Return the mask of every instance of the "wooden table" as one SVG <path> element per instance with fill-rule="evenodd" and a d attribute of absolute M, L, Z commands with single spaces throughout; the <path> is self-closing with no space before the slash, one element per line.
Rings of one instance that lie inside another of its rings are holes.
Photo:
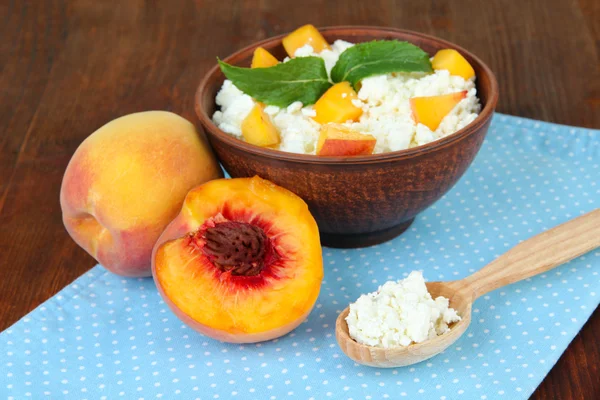
<path fill-rule="evenodd" d="M 600 2 L 593 0 L 438 1 L 430 0 L 397 2 L 380 0 L 349 2 L 307 1 L 291 3 L 274 1 L 106 1 L 33 1 L 1 0 L 0 13 L 0 235 L 0 331 L 8 327 L 96 263 L 67 236 L 62 224 L 58 196 L 63 171 L 77 146 L 89 134 L 111 119 L 133 112 L 157 109 L 171 110 L 195 122 L 192 102 L 194 91 L 204 71 L 215 63 L 215 56 L 224 56 L 254 41 L 290 30 L 309 21 L 317 26 L 351 24 L 393 26 L 430 33 L 463 46 L 481 57 L 496 72 L 501 90 L 498 112 L 560 123 L 596 128 L 600 128 Z M 600 313 L 598 309 L 535 393 L 535 399 L 600 399 Z"/>

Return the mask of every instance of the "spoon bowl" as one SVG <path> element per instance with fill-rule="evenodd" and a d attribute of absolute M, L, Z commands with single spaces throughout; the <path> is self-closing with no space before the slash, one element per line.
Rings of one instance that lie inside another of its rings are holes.
<path fill-rule="evenodd" d="M 440 296 L 448 298 L 450 307 L 456 310 L 462 320 L 450 325 L 449 331 L 432 339 L 410 345 L 386 348 L 370 346 L 359 343 L 350 337 L 349 330 L 346 320 L 349 310 L 349 306 L 341 312 L 336 321 L 336 339 L 343 352 L 357 363 L 373 367 L 388 368 L 407 366 L 426 360 L 442 352 L 458 340 L 467 329 L 471 321 L 471 311 L 473 302 L 482 295 L 496 289 L 547 271 L 600 246 L 600 208 L 588 213 L 535 236 L 519 244 L 477 272 L 461 280 L 446 282 L 426 282 L 427 289 L 434 299 Z"/>
<path fill-rule="evenodd" d="M 405 366 L 424 361 L 442 352 L 451 345 L 465 332 L 471 321 L 471 312 L 472 300 L 456 293 L 452 287 L 452 282 L 430 282 L 426 284 L 429 292 L 433 298 L 443 296 L 450 299 L 450 307 L 454 308 L 461 317 L 461 320 L 450 325 L 450 330 L 446 333 L 421 343 L 414 343 L 408 346 L 387 348 L 364 345 L 357 342 L 350 337 L 346 318 L 349 312 L 349 307 L 345 308 L 339 315 L 336 321 L 336 338 L 340 347 L 346 355 L 357 363 L 373 367 L 390 368 Z"/>

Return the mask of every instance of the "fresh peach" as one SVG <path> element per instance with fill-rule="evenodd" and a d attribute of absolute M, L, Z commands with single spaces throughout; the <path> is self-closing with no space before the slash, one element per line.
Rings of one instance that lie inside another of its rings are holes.
<path fill-rule="evenodd" d="M 282 39 L 282 43 L 284 48 L 290 57 L 294 57 L 296 50 L 308 44 L 312 47 L 315 53 L 319 53 L 326 49 L 330 49 L 329 45 L 317 28 L 310 24 L 307 24 L 297 29 Z"/>
<path fill-rule="evenodd" d="M 164 300 L 179 318 L 195 330 L 217 340 L 228 342 L 247 343 L 268 340 L 284 335 L 300 324 L 310 312 L 318 296 L 323 275 L 322 256 L 318 228 L 304 201 L 291 192 L 259 177 L 214 180 L 190 191 L 179 214 L 161 235 L 154 248 L 152 270 L 157 287 Z"/>
<path fill-rule="evenodd" d="M 273 66 L 278 64 L 278 60 L 270 53 L 262 47 L 257 47 L 254 51 L 252 60 L 251 64 L 251 68 L 264 68 Z"/>
<path fill-rule="evenodd" d="M 355 122 L 361 116 L 363 112 L 362 108 L 355 105 L 352 101 L 358 99 L 357 94 L 352 87 L 349 82 L 344 81 L 336 84 L 331 87 L 319 98 L 314 107 L 316 114 L 313 119 L 320 124 L 335 123 L 343 123 L 350 120 Z"/>
<path fill-rule="evenodd" d="M 465 58 L 457 51 L 453 49 L 442 49 L 436 53 L 432 60 L 432 65 L 433 69 L 438 70 L 444 69 L 449 71 L 451 75 L 455 75 L 463 77 L 466 80 L 475 76 L 475 71 Z"/>
<path fill-rule="evenodd" d="M 317 155 L 324 156 L 345 156 L 368 155 L 372 153 L 376 144 L 376 138 L 371 135 L 358 132 L 340 124 L 332 124 L 323 125 L 321 128 L 316 151 Z"/>
<path fill-rule="evenodd" d="M 280 142 L 280 136 L 278 131 L 272 122 L 269 116 L 264 111 L 264 105 L 257 103 L 248 115 L 242 122 L 241 127 L 242 135 L 247 142 L 262 147 L 268 147 L 277 146 Z"/>
<path fill-rule="evenodd" d="M 428 127 L 433 131 L 435 131 L 445 116 L 452 111 L 457 104 L 466 97 L 468 91 L 457 92 L 444 95 L 421 97 L 415 97 L 410 99 L 410 104 L 413 118 L 416 123 L 420 123 Z"/>
<path fill-rule="evenodd" d="M 188 190 L 211 179 L 222 177 L 222 172 L 205 140 L 190 122 L 170 112 L 151 111 L 137 113 L 125 116 L 108 123 L 93 133 L 81 143 L 68 164 L 61 187 L 60 200 L 65 227 L 74 240 L 78 244 L 107 269 L 117 274 L 127 276 L 149 276 L 151 272 L 151 254 L 153 246 L 164 229 L 177 214 Z"/>

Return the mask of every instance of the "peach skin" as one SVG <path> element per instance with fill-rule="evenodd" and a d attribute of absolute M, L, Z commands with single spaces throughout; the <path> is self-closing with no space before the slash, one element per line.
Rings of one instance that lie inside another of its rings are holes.
<path fill-rule="evenodd" d="M 222 172 L 204 137 L 200 136 L 191 123 L 175 114 L 163 111 L 151 111 L 132 114 L 117 119 L 101 127 L 84 140 L 75 152 L 67 167 L 61 187 L 60 200 L 65 227 L 75 242 L 111 272 L 125 276 L 149 276 L 151 272 L 151 254 L 153 246 L 164 229 L 180 209 L 186 194 L 191 188 L 209 180 L 222 177 Z"/>
<path fill-rule="evenodd" d="M 376 138 L 372 135 L 360 133 L 340 124 L 329 123 L 331 124 L 322 125 L 317 145 L 317 155 L 324 156 L 351 156 L 372 154 L 376 143 Z"/>
<path fill-rule="evenodd" d="M 160 294 L 175 314 L 190 327 L 207 336 L 224 342 L 247 343 L 269 340 L 288 333 L 301 323 L 311 311 L 318 296 L 323 275 L 322 256 L 318 228 L 305 202 L 293 193 L 258 177 L 214 180 L 190 191 L 179 214 L 162 234 L 154 248 L 152 259 L 152 272 Z"/>

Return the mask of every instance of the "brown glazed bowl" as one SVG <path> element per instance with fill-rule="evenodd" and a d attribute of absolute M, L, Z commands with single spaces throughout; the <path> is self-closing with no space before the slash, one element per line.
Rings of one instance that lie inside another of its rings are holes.
<path fill-rule="evenodd" d="M 197 89 L 195 100 L 195 110 L 220 161 L 232 177 L 247 177 L 258 175 L 294 192 L 306 201 L 318 224 L 323 245 L 334 247 L 362 247 L 377 244 L 397 236 L 408 228 L 417 214 L 427 208 L 449 190 L 463 174 L 475 157 L 486 135 L 498 98 L 498 85 L 493 73 L 480 59 L 462 48 L 446 41 L 416 32 L 390 28 L 355 26 L 338 26 L 319 29 L 329 43 L 341 39 L 356 43 L 374 40 L 396 39 L 410 42 L 420 47 L 431 55 L 443 48 L 457 49 L 474 68 L 477 77 L 476 84 L 482 110 L 478 117 L 466 127 L 446 137 L 422 146 L 398 151 L 365 156 L 345 157 L 324 157 L 291 153 L 254 146 L 221 131 L 213 122 L 211 118 L 216 109 L 215 97 L 225 78 L 217 64 L 208 72 Z M 255 48 L 262 46 L 280 60 L 286 56 L 281 41 L 285 34 L 252 44 L 226 58 L 225 62 L 248 68 Z"/>

